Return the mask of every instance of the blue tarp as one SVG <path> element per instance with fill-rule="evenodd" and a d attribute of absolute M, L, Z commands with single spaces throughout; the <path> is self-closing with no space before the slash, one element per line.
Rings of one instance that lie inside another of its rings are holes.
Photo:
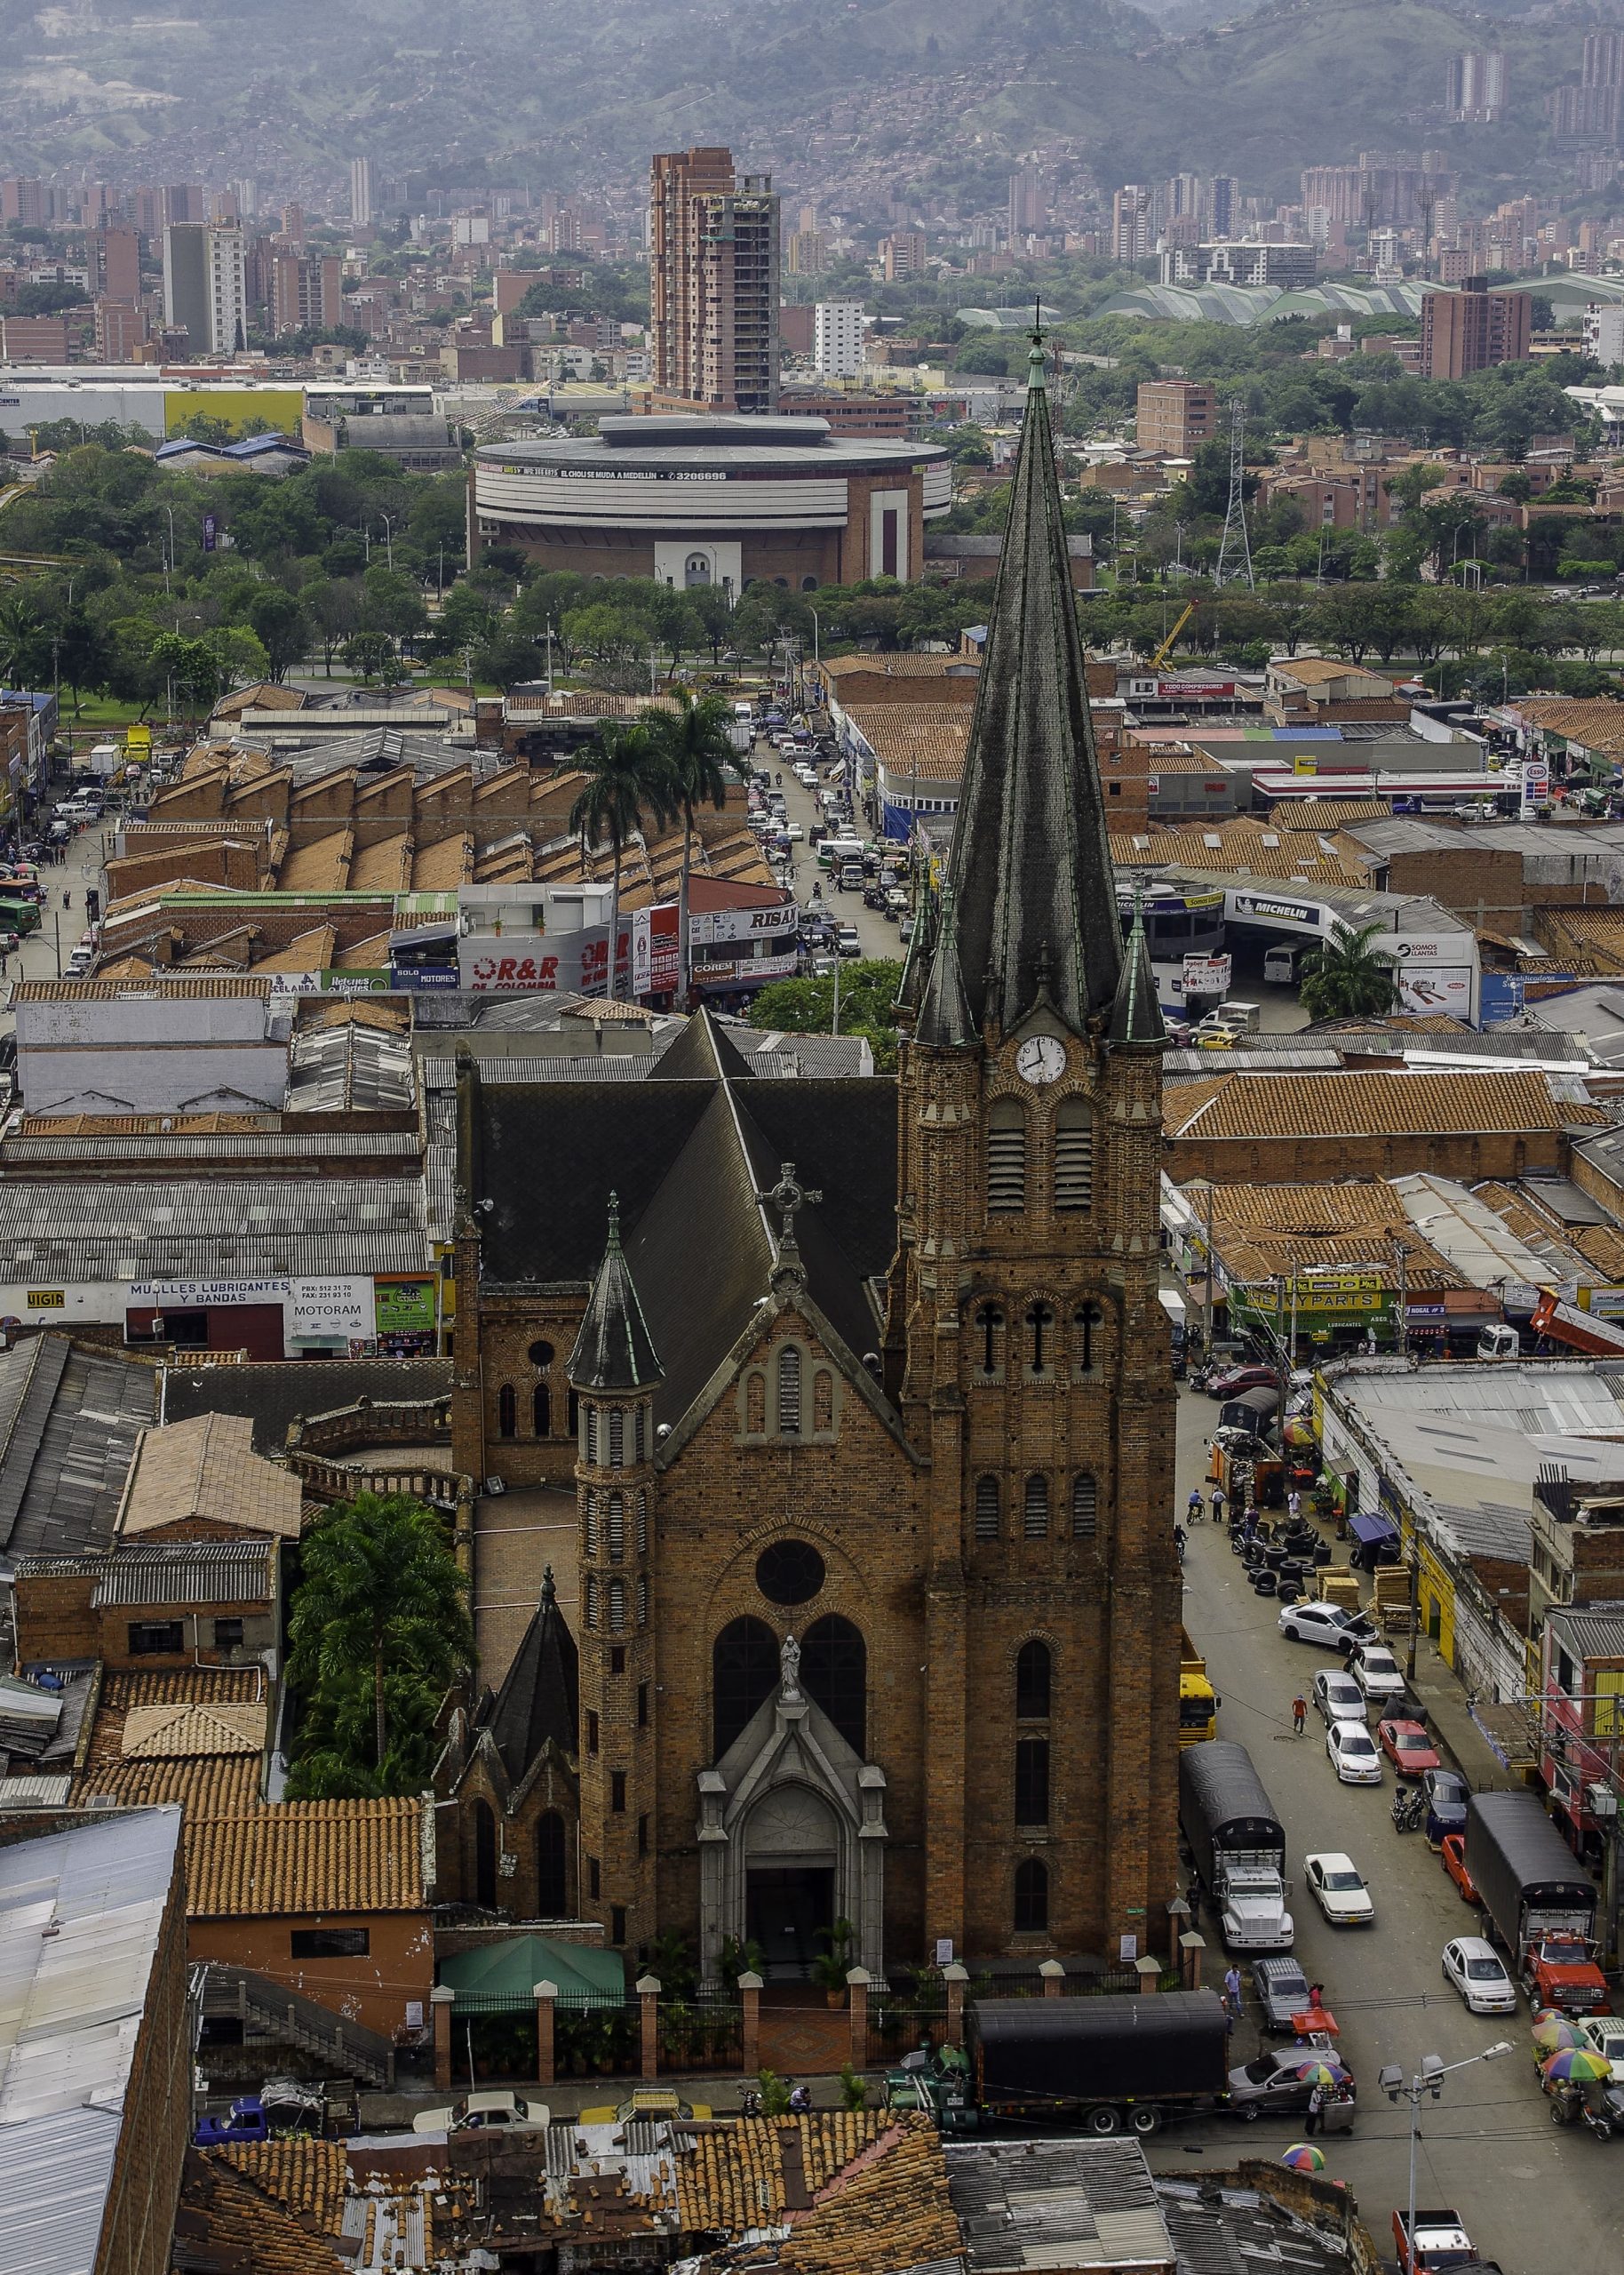
<path fill-rule="evenodd" d="M 1350 1529 L 1357 1541 L 1367 1545 L 1396 1537 L 1397 1528 L 1385 1515 L 1357 1513 L 1349 1521 Z"/>

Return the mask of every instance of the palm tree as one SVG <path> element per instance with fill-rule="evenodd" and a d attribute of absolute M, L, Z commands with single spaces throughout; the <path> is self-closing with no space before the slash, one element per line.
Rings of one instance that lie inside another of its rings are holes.
<path fill-rule="evenodd" d="M 719 812 L 725 808 L 729 778 L 737 776 L 737 759 L 728 732 L 729 712 L 725 702 L 715 694 L 697 699 L 689 689 L 681 687 L 674 691 L 676 710 L 645 714 L 665 765 L 670 794 L 684 824 L 679 908 L 679 1000 L 686 1002 L 691 978 L 689 951 L 689 886 L 695 810 L 707 801 Z"/>
<path fill-rule="evenodd" d="M 581 835 L 584 848 L 607 841 L 613 857 L 607 995 L 614 1001 L 622 866 L 625 845 L 641 829 L 646 806 L 661 820 L 674 813 L 664 756 L 649 725 L 604 721 L 594 741 L 578 753 L 577 762 L 588 778 L 570 809 L 568 827 Z"/>
<path fill-rule="evenodd" d="M 362 1493 L 324 1513 L 304 1539 L 301 1576 L 290 1624 L 289 1676 L 306 1703 L 305 1783 L 386 1792 L 412 1790 L 422 1768 L 406 1740 L 432 1729 L 434 1708 L 450 1683 L 474 1662 L 474 1639 L 466 1604 L 467 1581 L 458 1569 L 442 1520 L 433 1510 L 406 1496 Z M 392 1738 L 391 1702 L 398 1726 Z"/>
<path fill-rule="evenodd" d="M 1384 932 L 1380 923 L 1371 923 L 1357 930 L 1347 926 L 1305 957 L 1301 998 L 1312 1020 L 1381 1016 L 1391 1010 L 1397 993 L 1396 961 L 1391 951 L 1372 946 Z"/>

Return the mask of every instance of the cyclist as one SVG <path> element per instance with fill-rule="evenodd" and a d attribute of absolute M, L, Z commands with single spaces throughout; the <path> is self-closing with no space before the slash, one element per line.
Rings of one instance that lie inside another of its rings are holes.
<path fill-rule="evenodd" d="M 1186 1515 L 1188 1523 L 1194 1524 L 1202 1521 L 1205 1515 L 1205 1503 L 1199 1488 L 1191 1489 L 1188 1500 Z"/>

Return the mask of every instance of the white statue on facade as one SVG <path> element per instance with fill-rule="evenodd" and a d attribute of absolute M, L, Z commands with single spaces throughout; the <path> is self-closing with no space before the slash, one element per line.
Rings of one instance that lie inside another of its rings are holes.
<path fill-rule="evenodd" d="M 801 1654 L 800 1648 L 793 1634 L 786 1634 L 781 1648 L 781 1696 L 787 1702 L 798 1702 L 801 1696 L 798 1680 Z"/>

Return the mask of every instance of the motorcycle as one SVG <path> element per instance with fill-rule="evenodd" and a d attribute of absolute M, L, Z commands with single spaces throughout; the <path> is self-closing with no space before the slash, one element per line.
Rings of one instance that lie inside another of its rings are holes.
<path fill-rule="evenodd" d="M 1395 1792 L 1390 1813 L 1395 1830 L 1401 1834 L 1416 1832 L 1425 1824 L 1427 1810 L 1427 1800 L 1424 1791 L 1419 1787 L 1409 1790 L 1400 1790 Z"/>

